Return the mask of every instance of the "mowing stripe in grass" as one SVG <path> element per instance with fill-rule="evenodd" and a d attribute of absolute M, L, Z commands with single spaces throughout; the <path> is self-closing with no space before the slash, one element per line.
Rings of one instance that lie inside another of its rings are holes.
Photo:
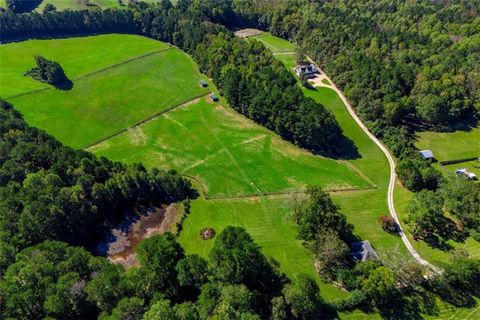
<path fill-rule="evenodd" d="M 128 127 L 126 127 L 108 136 L 86 146 L 81 149 L 86 150 L 108 140 L 125 132 L 128 130 L 136 127 L 154 119 L 168 112 L 180 107 L 193 101 L 209 95 L 209 93 L 205 94 L 203 93 L 190 99 L 181 102 L 166 109 L 156 113 L 144 119 L 143 119 Z"/>
<path fill-rule="evenodd" d="M 78 80 L 86 78 L 112 69 L 135 61 L 157 54 L 173 49 L 174 47 L 167 48 L 151 52 L 134 57 L 115 64 L 111 65 L 107 67 L 96 70 L 90 73 L 73 78 L 73 80 Z M 42 88 L 22 93 L 10 96 L 4 99 L 12 99 L 45 91 L 54 89 L 56 87 L 50 86 Z"/>

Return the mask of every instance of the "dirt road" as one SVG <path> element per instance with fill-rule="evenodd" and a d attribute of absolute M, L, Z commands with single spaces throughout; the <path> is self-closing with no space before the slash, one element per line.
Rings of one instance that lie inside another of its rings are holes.
<path fill-rule="evenodd" d="M 388 160 L 390 167 L 390 179 L 388 188 L 387 199 L 388 207 L 390 214 L 398 224 L 399 228 L 399 234 L 403 242 L 410 253 L 418 263 L 435 272 L 439 272 L 440 270 L 421 257 L 413 247 L 405 233 L 400 223 L 394 204 L 394 190 L 396 178 L 395 167 L 395 162 L 393 157 L 385 146 L 372 134 L 355 113 L 352 107 L 343 93 L 325 73 L 321 71 L 322 77 L 330 82 L 331 86 L 330 86 L 339 96 L 343 102 L 351 116 L 372 141 L 382 150 Z M 318 70 L 321 70 L 319 67 Z"/>

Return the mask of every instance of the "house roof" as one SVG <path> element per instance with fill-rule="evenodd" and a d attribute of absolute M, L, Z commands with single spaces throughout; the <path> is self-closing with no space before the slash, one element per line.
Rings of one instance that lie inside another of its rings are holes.
<path fill-rule="evenodd" d="M 358 262 L 359 261 L 375 260 L 379 261 L 381 259 L 380 258 L 373 248 L 368 240 L 364 240 L 366 241 L 361 241 L 355 242 L 351 245 L 352 249 L 350 255 L 354 261 Z"/>
<path fill-rule="evenodd" d="M 429 159 L 434 158 L 433 153 L 431 150 L 424 150 L 420 151 L 420 153 L 423 159 Z"/>
<path fill-rule="evenodd" d="M 202 85 L 204 85 L 208 84 L 207 81 L 203 80 L 202 80 L 201 79 L 199 83 Z"/>

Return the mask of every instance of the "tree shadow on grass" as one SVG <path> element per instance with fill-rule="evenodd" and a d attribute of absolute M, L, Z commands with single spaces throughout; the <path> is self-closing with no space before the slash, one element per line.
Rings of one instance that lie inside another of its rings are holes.
<path fill-rule="evenodd" d="M 462 230 L 450 219 L 445 217 L 444 222 L 438 230 L 434 233 L 426 235 L 423 239 L 430 247 L 438 249 L 444 251 L 449 251 L 455 248 L 447 241 L 452 240 L 456 242 L 461 243 L 465 242 L 468 236 L 466 232 Z"/>
<path fill-rule="evenodd" d="M 70 79 L 66 78 L 64 78 L 66 79 L 62 82 L 54 85 L 54 87 L 60 90 L 64 91 L 68 91 L 72 89 L 74 85 L 72 81 Z"/>
<path fill-rule="evenodd" d="M 427 291 L 423 291 L 421 292 L 416 292 L 402 293 L 397 299 L 391 300 L 395 302 L 385 306 L 378 307 L 380 314 L 383 319 L 396 320 L 411 320 L 424 319 L 423 314 L 432 315 L 439 315 L 439 310 L 435 300 L 435 296 Z"/>

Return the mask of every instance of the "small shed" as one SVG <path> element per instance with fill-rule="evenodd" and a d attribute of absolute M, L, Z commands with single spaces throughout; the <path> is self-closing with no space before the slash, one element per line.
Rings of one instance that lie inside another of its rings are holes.
<path fill-rule="evenodd" d="M 216 102 L 220 99 L 219 98 L 216 94 L 212 93 L 210 95 L 211 100 L 215 102 Z"/>
<path fill-rule="evenodd" d="M 354 242 L 351 247 L 350 257 L 356 262 L 363 262 L 369 260 L 379 261 L 381 259 L 380 258 L 367 239 L 366 241 L 362 241 Z"/>
<path fill-rule="evenodd" d="M 208 87 L 208 82 L 207 81 L 202 79 L 203 80 L 200 80 L 199 84 L 203 87 Z"/>
<path fill-rule="evenodd" d="M 432 159 L 434 158 L 433 153 L 431 150 L 424 150 L 420 151 L 420 153 L 421 157 L 425 160 Z"/>

